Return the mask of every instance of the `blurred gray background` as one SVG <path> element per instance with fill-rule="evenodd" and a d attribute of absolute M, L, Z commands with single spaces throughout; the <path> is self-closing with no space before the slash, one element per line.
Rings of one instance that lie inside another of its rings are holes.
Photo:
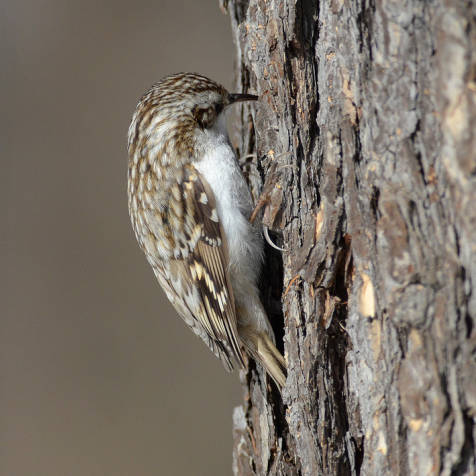
<path fill-rule="evenodd" d="M 49 475 L 231 475 L 231 409 L 242 400 L 237 374 L 228 374 L 203 344 L 188 330 L 169 305 L 135 241 L 129 223 L 126 200 L 126 130 L 139 96 L 154 82 L 170 72 L 198 71 L 230 87 L 232 81 L 233 51 L 228 18 L 220 12 L 217 0 L 94 1 L 50 0 L 3 0 L 0 5 L 1 151 L 0 196 L 3 214 L 0 227 L 1 260 L 0 381 L 0 476 Z"/>

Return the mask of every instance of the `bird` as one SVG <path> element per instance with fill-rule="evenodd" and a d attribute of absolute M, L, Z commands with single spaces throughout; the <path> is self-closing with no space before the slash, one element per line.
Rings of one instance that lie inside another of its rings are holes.
<path fill-rule="evenodd" d="M 244 93 L 231 93 L 214 81 L 197 73 L 180 73 L 167 76 L 156 83 L 142 96 L 133 114 L 128 133 L 128 209 L 135 236 L 164 292 L 182 319 L 222 362 L 227 370 L 246 367 L 245 356 L 252 358 L 263 367 L 281 391 L 286 382 L 286 361 L 276 346 L 274 333 L 261 299 L 258 286 L 263 260 L 263 240 L 260 225 L 249 221 L 253 207 L 252 198 L 227 132 L 226 113 L 234 103 L 258 100 L 258 96 Z"/>

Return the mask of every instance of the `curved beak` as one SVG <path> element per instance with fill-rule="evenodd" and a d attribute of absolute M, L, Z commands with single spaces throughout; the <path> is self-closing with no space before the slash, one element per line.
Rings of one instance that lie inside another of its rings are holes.
<path fill-rule="evenodd" d="M 237 102 L 250 101 L 254 101 L 258 100 L 258 96 L 249 94 L 236 93 L 234 94 L 229 94 L 228 96 L 229 104 L 232 104 Z"/>

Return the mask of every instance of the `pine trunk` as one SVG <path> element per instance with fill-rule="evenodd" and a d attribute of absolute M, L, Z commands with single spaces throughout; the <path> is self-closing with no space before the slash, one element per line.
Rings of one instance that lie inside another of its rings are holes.
<path fill-rule="evenodd" d="M 244 379 L 246 404 L 234 410 L 234 475 L 384 475 L 475 474 L 476 358 L 476 136 L 476 11 L 473 3 L 447 0 L 394 2 L 386 1 L 236 0 L 226 2 L 237 50 L 237 89 L 260 94 L 260 104 L 243 108 L 239 150 L 256 200 L 262 191 L 267 199 L 263 220 L 275 242 L 284 248 L 282 254 L 268 247 L 263 275 L 263 297 L 288 363 L 288 377 L 282 400 L 274 387 L 252 363 Z"/>

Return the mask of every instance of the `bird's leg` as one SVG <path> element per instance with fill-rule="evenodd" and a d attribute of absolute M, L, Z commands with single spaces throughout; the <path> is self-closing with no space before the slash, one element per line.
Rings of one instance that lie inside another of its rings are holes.
<path fill-rule="evenodd" d="M 264 206 L 270 202 L 270 190 L 265 189 L 260 195 L 258 199 L 257 203 L 251 214 L 249 219 L 250 223 L 254 223 L 255 220 L 258 214 L 263 207 Z"/>
<path fill-rule="evenodd" d="M 284 195 L 282 184 L 282 178 L 280 170 L 286 166 L 278 166 L 277 161 L 273 161 L 267 171 L 266 179 L 255 207 L 250 217 L 250 222 L 253 223 L 261 209 L 266 205 L 265 211 L 263 217 L 263 223 L 272 229 L 276 227 L 276 222 L 279 218 L 283 203 Z"/>
<path fill-rule="evenodd" d="M 271 202 L 271 195 L 272 191 L 267 188 L 262 192 L 254 209 L 251 214 L 249 219 L 250 223 L 254 222 L 258 214 L 263 207 Z M 279 251 L 284 251 L 284 249 L 276 245 L 271 239 L 269 235 L 269 229 L 267 225 L 263 224 L 263 232 L 266 242 L 273 248 Z"/>

